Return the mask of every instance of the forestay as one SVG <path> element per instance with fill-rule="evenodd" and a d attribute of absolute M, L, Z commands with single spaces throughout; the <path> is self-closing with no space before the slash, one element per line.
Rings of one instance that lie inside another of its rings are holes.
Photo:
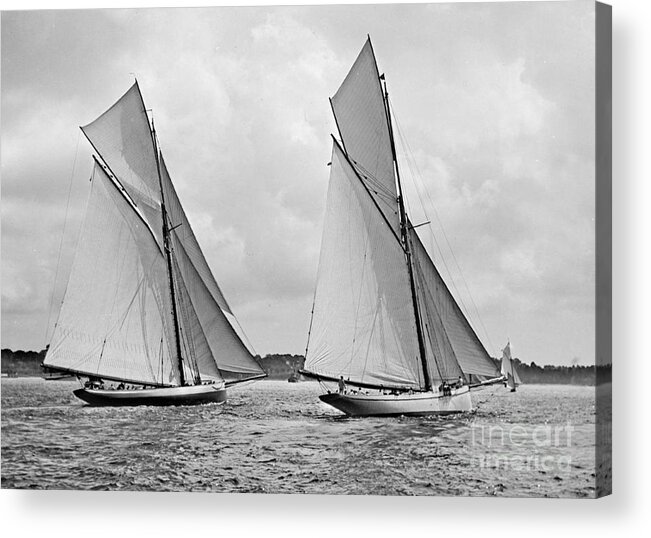
<path fill-rule="evenodd" d="M 376 63 L 370 39 L 365 44 L 343 83 L 331 100 L 333 110 L 346 153 L 349 157 L 393 228 L 397 233 L 400 228 L 396 185 L 387 113 Z"/>
<path fill-rule="evenodd" d="M 370 384 L 409 388 L 421 388 L 423 381 L 421 372 L 416 328 L 405 255 L 401 245 L 339 146 L 334 144 L 315 297 L 311 334 L 306 357 L 305 369 L 316 374 Z"/>

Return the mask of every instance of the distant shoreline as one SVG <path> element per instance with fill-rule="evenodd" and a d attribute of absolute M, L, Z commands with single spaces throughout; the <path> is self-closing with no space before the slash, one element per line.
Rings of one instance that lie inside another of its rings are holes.
<path fill-rule="evenodd" d="M 592 385 L 572 383 L 525 383 L 529 386 L 564 386 L 587 387 L 597 387 L 597 385 Z M 1 379 L 4 380 L 20 380 L 39 379 L 48 380 L 42 375 L 33 375 L 7 376 L 3 375 Z M 267 377 L 256 381 L 256 383 L 275 382 L 287 382 L 287 380 L 283 378 L 271 378 Z M 299 380 L 299 383 L 318 383 L 318 381 L 313 379 L 306 379 Z M 57 380 L 51 380 L 54 381 L 71 381 L 74 379 L 68 378 Z M 612 383 L 609 381 L 603 384 Z M 288 383 L 290 386 L 292 383 Z"/>
<path fill-rule="evenodd" d="M 522 362 L 516 358 L 514 362 L 523 384 L 550 385 L 563 385 L 594 386 L 603 384 L 611 381 L 611 365 L 601 366 L 558 366 L 546 365 L 541 367 L 534 363 L 528 364 Z M 22 377 L 43 377 L 49 372 L 42 366 L 46 351 L 29 351 L 2 349 L 1 354 L 1 369 L 4 379 Z M 255 359 L 268 376 L 268 380 L 286 380 L 291 376 L 296 376 L 304 365 L 304 357 L 300 355 L 271 354 L 261 357 L 256 355 Z M 499 368 L 499 361 L 494 358 L 495 365 Z"/>

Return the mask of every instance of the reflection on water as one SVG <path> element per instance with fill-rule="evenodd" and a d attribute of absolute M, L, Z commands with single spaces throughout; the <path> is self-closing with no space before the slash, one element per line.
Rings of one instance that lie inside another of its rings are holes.
<path fill-rule="evenodd" d="M 229 391 L 229 400 L 224 406 L 107 408 L 90 408 L 71 396 L 77 382 L 30 379 L 2 379 L 2 488 L 13 488 L 357 494 L 403 495 L 474 495 L 594 497 L 594 388 L 565 386 L 523 386 L 514 394 L 501 387 L 491 387 L 472 394 L 478 410 L 468 415 L 415 418 L 347 418 L 318 400 L 319 384 L 266 381 Z"/>

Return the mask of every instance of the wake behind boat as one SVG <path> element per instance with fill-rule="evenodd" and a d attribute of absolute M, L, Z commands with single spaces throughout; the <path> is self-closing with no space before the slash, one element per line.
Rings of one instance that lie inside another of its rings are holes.
<path fill-rule="evenodd" d="M 176 193 L 160 149 L 153 122 L 149 119 L 137 81 L 112 107 L 82 130 L 97 153 L 88 205 L 65 295 L 44 363 L 46 368 L 90 379 L 84 387 L 73 392 L 77 397 L 93 405 L 168 405 L 225 402 L 227 386 L 264 377 L 264 373 L 243 341 L 238 324 L 207 263 Z M 104 387 L 104 379 L 114 384 Z"/>
<path fill-rule="evenodd" d="M 349 415 L 402 415 L 444 414 L 472 410 L 469 382 L 484 379 L 483 385 L 503 379 L 437 270 L 406 213 L 395 147 L 386 82 L 383 87 L 369 38 L 331 103 L 341 141 L 334 139 L 324 226 L 314 302 L 303 374 L 327 384 L 337 383 L 339 388 L 319 397 L 322 401 Z"/>

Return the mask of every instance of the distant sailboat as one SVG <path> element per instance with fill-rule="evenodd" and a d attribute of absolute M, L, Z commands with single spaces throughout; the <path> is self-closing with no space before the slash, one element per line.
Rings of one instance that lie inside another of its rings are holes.
<path fill-rule="evenodd" d="M 85 387 L 73 392 L 77 397 L 93 405 L 162 405 L 222 402 L 226 400 L 226 387 L 239 382 L 261 378 L 265 375 L 235 329 L 236 320 L 212 274 L 178 198 L 159 148 L 154 125 L 150 123 L 137 81 L 112 107 L 82 130 L 97 153 L 86 214 L 63 302 L 44 364 L 48 368 L 90 378 Z M 115 388 L 104 388 L 104 380 L 121 383 Z"/>
<path fill-rule="evenodd" d="M 420 240 L 406 213 L 396 156 L 386 83 L 383 90 L 371 43 L 369 38 L 331 103 L 342 142 L 333 139 L 333 151 L 319 266 L 304 374 L 322 381 L 339 383 L 339 391 L 321 395 L 319 399 L 350 415 L 442 414 L 472 410 L 468 382 L 471 375 L 484 379 L 499 380 L 499 372 L 445 284 Z M 350 387 L 369 390 L 352 391 Z"/>
<path fill-rule="evenodd" d="M 521 381 L 518 374 L 511 356 L 510 343 L 509 341 L 506 347 L 502 350 L 501 369 L 501 373 L 504 377 L 506 386 L 513 392 L 515 392 L 517 386 L 521 384 Z"/>

